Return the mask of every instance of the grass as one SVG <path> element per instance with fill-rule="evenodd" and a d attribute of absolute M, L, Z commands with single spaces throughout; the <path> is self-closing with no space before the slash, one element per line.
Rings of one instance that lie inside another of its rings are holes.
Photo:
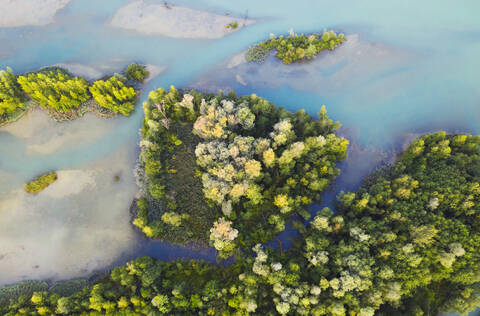
<path fill-rule="evenodd" d="M 182 141 L 181 145 L 175 147 L 168 160 L 171 172 L 167 174 L 166 201 L 166 205 L 171 204 L 175 202 L 176 208 L 172 210 L 182 216 L 182 224 L 177 227 L 170 225 L 164 225 L 163 238 L 173 243 L 186 244 L 191 242 L 204 245 L 208 245 L 208 238 L 209 230 L 216 217 L 217 208 L 209 206 L 202 191 L 203 185 L 200 177 L 196 176 L 196 172 L 197 168 L 196 163 L 195 149 L 200 140 L 197 136 L 192 133 L 192 124 L 176 124 L 170 128 L 174 128 L 174 134 Z M 149 214 L 150 219 L 158 218 L 158 211 L 157 214 Z M 167 211 L 172 211 L 167 207 Z"/>
<path fill-rule="evenodd" d="M 25 187 L 26 192 L 33 194 L 39 193 L 39 192 L 43 190 L 47 187 L 52 183 L 57 180 L 57 175 L 54 171 L 49 173 L 45 174 L 38 177 L 32 181 L 26 184 Z"/>

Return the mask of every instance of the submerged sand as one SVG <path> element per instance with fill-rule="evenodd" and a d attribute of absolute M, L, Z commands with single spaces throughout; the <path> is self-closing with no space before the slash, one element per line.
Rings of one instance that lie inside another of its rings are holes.
<path fill-rule="evenodd" d="M 254 87 L 258 89 L 277 89 L 287 85 L 296 90 L 309 92 L 316 91 L 324 96 L 343 95 L 345 90 L 352 89 L 362 86 L 365 82 L 374 79 L 401 67 L 408 67 L 414 59 L 414 53 L 383 44 L 370 42 L 357 34 L 347 34 L 347 41 L 332 51 L 321 52 L 314 60 L 286 65 L 272 56 L 262 64 L 246 61 L 244 51 L 233 56 L 219 66 L 214 67 L 191 86 L 201 90 L 212 91 L 235 89 L 236 85 Z M 370 93 L 377 95 L 381 92 L 383 97 L 389 96 L 385 91 L 396 92 L 400 82 L 410 80 L 401 71 L 388 78 L 378 82 L 378 86 L 374 85 Z"/>
<path fill-rule="evenodd" d="M 66 6 L 71 0 L 0 0 L 0 27 L 15 27 L 33 25 L 45 25 L 52 22 L 57 11 Z"/>
<path fill-rule="evenodd" d="M 200 38 L 213 39 L 220 38 L 245 26 L 256 22 L 253 20 L 223 15 L 192 9 L 187 7 L 159 4 L 148 4 L 141 0 L 130 2 L 117 11 L 110 24 L 114 27 L 137 31 L 146 34 L 155 34 L 178 38 Z M 225 26 L 236 22 L 239 26 L 235 29 L 229 29 Z"/>
<path fill-rule="evenodd" d="M 58 171 L 58 180 L 36 195 L 27 194 L 22 186 L 12 189 L 0 203 L 0 286 L 28 279 L 43 279 L 58 280 L 86 276 L 98 269 L 102 269 L 112 264 L 122 256 L 131 252 L 139 241 L 130 223 L 129 206 L 137 190 L 131 169 L 135 160 L 134 144 L 130 143 L 108 155 L 79 168 Z M 116 174 L 121 178 L 118 182 L 114 181 Z"/>
<path fill-rule="evenodd" d="M 97 142 L 108 134 L 114 129 L 120 118 L 105 119 L 99 117 L 92 113 L 86 113 L 84 116 L 72 121 L 64 122 L 56 122 L 51 118 L 40 108 L 34 108 L 17 121 L 1 128 L 0 133 L 7 133 L 20 141 L 27 155 L 46 155 L 78 149 L 79 144 L 86 145 Z"/>

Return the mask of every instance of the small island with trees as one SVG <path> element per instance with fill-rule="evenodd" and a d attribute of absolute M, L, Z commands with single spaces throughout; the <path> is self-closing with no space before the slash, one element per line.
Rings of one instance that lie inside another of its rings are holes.
<path fill-rule="evenodd" d="M 279 59 L 285 64 L 289 64 L 301 61 L 307 61 L 313 59 L 321 52 L 325 50 L 333 50 L 339 45 L 346 41 L 344 34 L 337 34 L 332 30 L 328 31 L 324 30 L 323 34 L 314 33 L 306 35 L 304 34 L 298 35 L 291 30 L 289 35 L 285 37 L 282 35 L 278 37 L 271 33 L 269 39 L 253 46 L 248 49 L 246 53 L 246 60 L 252 62 L 263 63 L 272 51 L 275 51 L 275 57 Z"/>
<path fill-rule="evenodd" d="M 238 97 L 234 94 L 204 95 L 195 91 L 181 93 L 172 86 L 169 92 L 161 89 L 151 92 L 148 100 L 144 105 L 145 117 L 142 132 L 140 163 L 138 177 L 142 186 L 143 198 L 137 202 L 138 210 L 134 223 L 148 236 L 182 244 L 193 242 L 205 244 L 209 241 L 219 252 L 220 257 L 226 258 L 232 255 L 234 250 L 270 241 L 285 228 L 285 224 L 293 214 L 306 219 L 310 218 L 309 205 L 320 201 L 320 195 L 340 172 L 335 164 L 345 158 L 348 141 L 335 135 L 335 130 L 340 126 L 327 118 L 325 106 L 319 112 L 319 120 L 315 120 L 303 110 L 293 114 L 255 95 Z"/>
<path fill-rule="evenodd" d="M 5 71 L 0 71 L 0 126 L 17 120 L 31 107 L 38 105 L 57 121 L 61 121 L 74 119 L 90 111 L 104 117 L 113 116 L 119 113 L 129 117 L 139 93 L 136 91 L 137 83 L 143 82 L 148 73 L 144 66 L 136 64 L 130 64 L 125 71 L 126 78 L 118 73 L 102 80 L 97 80 L 90 84 L 83 78 L 73 76 L 67 71 L 58 67 L 47 67 L 38 71 L 16 76 L 10 68 Z"/>

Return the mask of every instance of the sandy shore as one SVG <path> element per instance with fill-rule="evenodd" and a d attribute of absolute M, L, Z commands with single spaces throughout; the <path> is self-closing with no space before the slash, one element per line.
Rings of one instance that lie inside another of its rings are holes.
<path fill-rule="evenodd" d="M 71 0 L 0 0 L 0 27 L 15 27 L 31 25 L 45 25 L 51 23 L 57 11 L 66 6 Z"/>
<path fill-rule="evenodd" d="M 133 30 L 146 34 L 156 34 L 178 38 L 204 38 L 211 39 L 220 38 L 245 26 L 256 22 L 255 21 L 242 18 L 220 15 L 214 13 L 196 10 L 185 7 L 169 5 L 168 8 L 163 4 L 147 4 L 141 0 L 129 3 L 118 10 L 110 23 L 114 27 Z M 226 28 L 225 25 L 237 22 L 238 26 L 235 30 Z"/>

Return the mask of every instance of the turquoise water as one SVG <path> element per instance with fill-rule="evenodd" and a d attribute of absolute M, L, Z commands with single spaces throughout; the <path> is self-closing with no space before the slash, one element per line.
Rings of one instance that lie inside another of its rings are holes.
<path fill-rule="evenodd" d="M 351 140 L 350 158 L 341 164 L 342 174 L 331 190 L 325 196 L 325 205 L 329 205 L 339 190 L 353 190 L 359 186 L 362 177 L 373 169 L 392 160 L 406 142 L 423 133 L 440 130 L 452 132 L 480 133 L 480 40 L 479 2 L 472 0 L 458 2 L 436 1 L 389 1 L 373 0 L 365 2 L 307 0 L 287 1 L 228 1 L 222 0 L 170 1 L 197 9 L 243 16 L 248 11 L 248 18 L 259 19 L 258 23 L 218 40 L 192 40 L 143 35 L 132 31 L 123 31 L 109 27 L 108 22 L 116 10 L 129 1 L 123 0 L 94 1 L 76 0 L 57 13 L 55 23 L 38 27 L 0 28 L 0 42 L 9 44 L 0 49 L 0 67 L 10 66 L 17 72 L 24 72 L 59 63 L 72 63 L 118 71 L 129 62 L 134 61 L 167 67 L 166 71 L 145 85 L 140 103 L 146 99 L 148 91 L 158 87 L 168 88 L 172 84 L 178 87 L 189 86 L 203 89 L 232 88 L 239 94 L 255 93 L 291 110 L 304 109 L 315 115 L 325 103 L 330 117 L 341 122 L 343 126 L 340 132 Z M 120 147 L 137 142 L 143 114 L 139 106 L 131 118 L 115 118 L 108 123 L 109 129 L 101 129 L 101 122 L 88 127 L 94 135 L 72 146 L 66 145 L 50 153 L 28 153 L 28 140 L 0 130 L 0 172 L 11 176 L 0 178 L 1 194 L 18 187 L 26 180 L 46 170 L 77 168 L 115 152 Z M 230 58 L 271 33 L 286 34 L 291 27 L 297 32 L 310 32 L 330 28 L 343 32 L 352 40 L 336 51 L 323 54 L 311 65 L 285 66 L 271 59 L 263 66 L 243 65 L 227 68 Z M 120 262 L 137 255 L 148 254 L 159 258 L 194 257 L 213 260 L 214 252 L 210 250 L 197 251 L 186 248 L 173 247 L 160 243 L 148 243 L 139 238 L 136 250 L 120 252 L 116 261 Z M 33 279 L 37 276 L 33 270 L 27 274 Z M 237 75 L 243 79 L 243 84 L 237 80 Z"/>

